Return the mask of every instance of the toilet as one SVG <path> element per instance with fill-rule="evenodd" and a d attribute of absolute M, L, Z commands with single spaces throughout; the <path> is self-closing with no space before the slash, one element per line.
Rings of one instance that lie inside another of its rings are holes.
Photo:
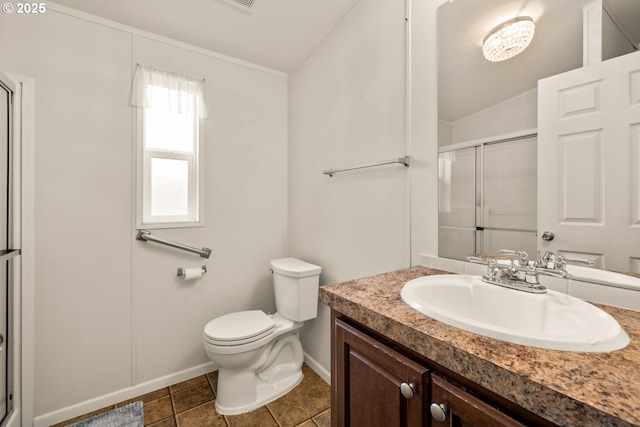
<path fill-rule="evenodd" d="M 224 415 L 235 415 L 251 411 L 282 396 L 299 384 L 302 378 L 303 350 L 297 333 L 305 320 L 317 317 L 319 278 L 321 267 L 293 258 L 271 260 L 277 313 L 269 315 L 259 310 L 240 311 L 218 317 L 207 323 L 204 329 L 204 346 L 210 359 L 219 367 L 215 406 L 218 412 Z"/>

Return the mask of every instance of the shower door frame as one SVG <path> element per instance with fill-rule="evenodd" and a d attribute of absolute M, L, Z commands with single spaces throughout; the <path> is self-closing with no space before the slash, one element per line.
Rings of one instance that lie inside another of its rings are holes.
<path fill-rule="evenodd" d="M 517 232 L 532 235 L 528 251 L 535 254 L 535 244 L 537 233 L 536 228 L 496 226 L 490 225 L 485 210 L 486 199 L 485 194 L 485 163 L 487 147 L 492 147 L 535 138 L 537 143 L 537 129 L 528 129 L 509 134 L 493 136 L 471 141 L 448 145 L 440 146 L 438 150 L 439 160 L 443 153 L 455 153 L 464 150 L 475 149 L 474 174 L 475 199 L 473 203 L 475 207 L 475 215 L 474 224 L 469 224 L 465 226 L 451 227 L 442 223 L 440 200 L 442 196 L 440 192 L 440 164 L 439 168 L 439 211 L 438 220 L 439 240 L 442 234 L 442 229 L 451 229 L 459 231 L 473 231 L 473 250 L 469 246 L 468 253 L 451 253 L 443 252 L 440 242 L 438 244 L 438 257 L 445 258 L 463 260 L 470 255 L 488 253 L 497 251 L 498 247 L 491 249 L 494 245 L 488 244 L 486 233 L 501 232 Z M 515 250 L 526 250 L 528 249 L 518 246 Z"/>
<path fill-rule="evenodd" d="M 7 130 L 6 165 L 7 169 L 6 176 L 6 187 L 4 195 L 6 199 L 6 222 L 0 226 L 6 228 L 6 239 L 3 243 L 4 249 L 0 251 L 0 262 L 4 262 L 6 266 L 4 277 L 0 282 L 0 286 L 4 286 L 6 299 L 3 307 L 5 311 L 4 315 L 5 327 L 0 332 L 4 334 L 3 341 L 0 346 L 5 346 L 3 350 L 6 354 L 4 366 L 0 366 L 0 369 L 4 369 L 5 384 L 0 384 L 4 388 L 5 397 L 4 413 L 0 418 L 0 427 L 6 426 L 11 418 L 14 410 L 14 329 L 14 298 L 13 294 L 14 278 L 14 266 L 12 261 L 21 251 L 9 249 L 12 238 L 13 192 L 13 164 L 12 160 L 14 139 L 13 124 L 16 89 L 12 81 L 4 73 L 0 72 L 0 87 L 8 93 L 7 104 Z"/>

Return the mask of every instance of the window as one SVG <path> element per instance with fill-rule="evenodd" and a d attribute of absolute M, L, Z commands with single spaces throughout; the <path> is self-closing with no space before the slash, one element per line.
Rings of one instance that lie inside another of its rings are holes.
<path fill-rule="evenodd" d="M 203 131 L 202 120 L 206 115 L 206 106 L 204 100 L 204 81 L 138 64 L 134 78 L 132 97 L 132 105 L 138 106 L 138 147 L 137 228 L 166 228 L 195 226 L 202 225 L 203 203 L 203 170 L 201 166 L 203 155 Z"/>

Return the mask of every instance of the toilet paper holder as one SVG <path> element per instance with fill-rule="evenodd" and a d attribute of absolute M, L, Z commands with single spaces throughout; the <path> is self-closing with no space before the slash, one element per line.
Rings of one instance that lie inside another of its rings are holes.
<path fill-rule="evenodd" d="M 185 268 L 181 267 L 177 269 L 177 275 L 178 277 L 186 275 L 185 274 Z M 206 273 L 207 271 L 206 265 L 202 265 L 201 270 L 202 268 L 202 274 Z"/>

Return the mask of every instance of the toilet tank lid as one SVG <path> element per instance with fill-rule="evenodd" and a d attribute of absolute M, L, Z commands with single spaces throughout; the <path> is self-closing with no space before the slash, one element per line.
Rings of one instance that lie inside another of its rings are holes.
<path fill-rule="evenodd" d="M 314 265 L 298 259 L 290 257 L 286 258 L 271 260 L 271 266 L 274 271 L 279 274 L 292 277 L 304 277 L 321 274 L 321 266 Z"/>

